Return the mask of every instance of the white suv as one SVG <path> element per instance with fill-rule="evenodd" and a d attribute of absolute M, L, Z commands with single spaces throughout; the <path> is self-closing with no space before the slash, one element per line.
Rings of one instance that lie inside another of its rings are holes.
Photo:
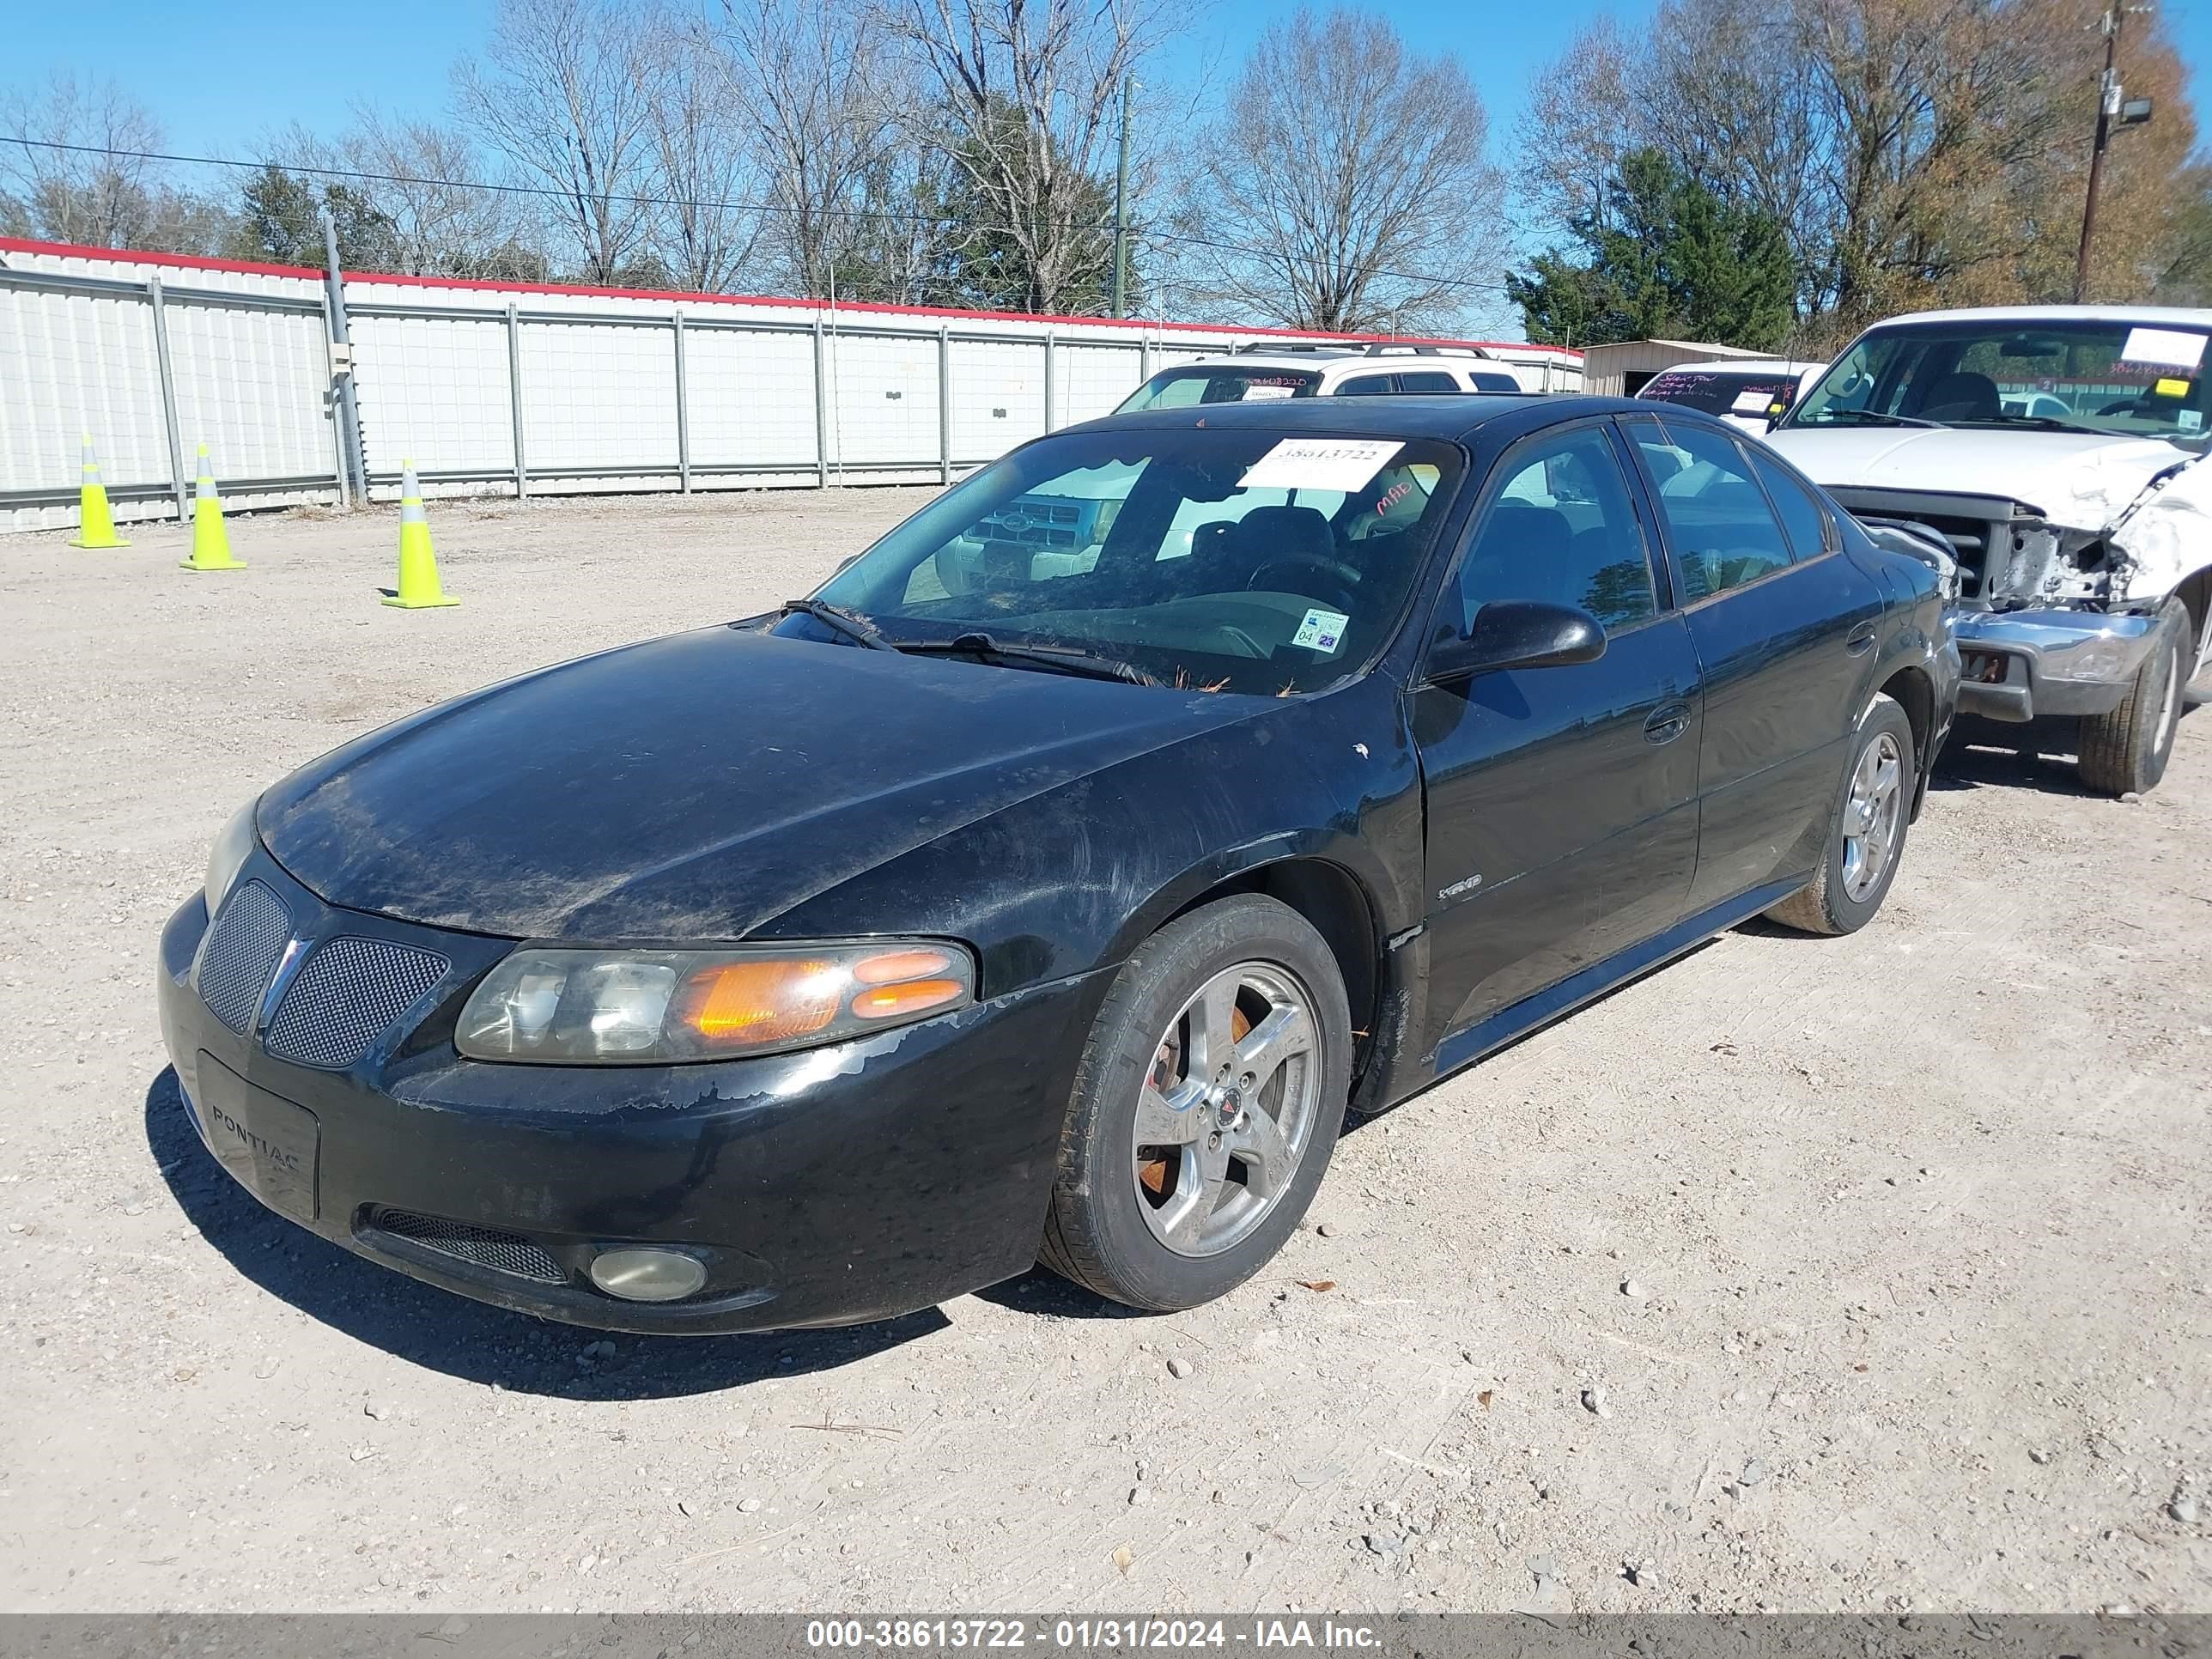
<path fill-rule="evenodd" d="M 1495 393 L 1518 394 L 1528 392 L 1512 363 L 1484 356 L 1477 348 L 1377 344 L 1368 346 L 1251 349 L 1158 371 L 1116 409 L 1115 413 L 1230 402 L 1321 396 Z"/>

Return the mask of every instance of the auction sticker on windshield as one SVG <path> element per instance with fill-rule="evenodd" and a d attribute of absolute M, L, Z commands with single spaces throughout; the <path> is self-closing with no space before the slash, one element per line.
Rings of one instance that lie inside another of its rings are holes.
<path fill-rule="evenodd" d="M 1292 645 L 1313 649 L 1324 654 L 1334 653 L 1340 645 L 1344 630 L 1350 618 L 1346 615 L 1315 608 L 1309 610 L 1291 641 Z"/>
<path fill-rule="evenodd" d="M 2200 333 L 2136 326 L 2130 331 L 2120 356 L 2124 362 L 2195 369 L 2201 363 L 2208 337 Z"/>
<path fill-rule="evenodd" d="M 1276 443 L 1243 474 L 1240 487 L 1303 489 L 1351 493 L 1359 490 L 1404 447 L 1401 441 L 1317 439 L 1285 439 Z"/>
<path fill-rule="evenodd" d="M 1245 386 L 1241 395 L 1240 401 L 1263 401 L 1291 398 L 1294 394 L 1295 387 L 1287 385 L 1255 382 Z"/>

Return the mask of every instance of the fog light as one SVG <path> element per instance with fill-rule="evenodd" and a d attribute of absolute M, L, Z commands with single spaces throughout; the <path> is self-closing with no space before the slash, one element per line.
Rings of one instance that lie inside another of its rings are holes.
<path fill-rule="evenodd" d="M 629 1248 L 608 1250 L 596 1256 L 588 1268 L 592 1281 L 604 1292 L 623 1299 L 647 1302 L 672 1301 L 692 1295 L 704 1285 L 707 1272 L 702 1263 L 690 1256 L 667 1249 Z"/>

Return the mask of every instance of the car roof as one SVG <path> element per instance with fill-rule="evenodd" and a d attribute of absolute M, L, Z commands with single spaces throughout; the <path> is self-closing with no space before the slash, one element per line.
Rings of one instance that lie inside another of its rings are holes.
<path fill-rule="evenodd" d="M 1317 398 L 1202 404 L 1109 416 L 1065 430 L 1164 428 L 1271 429 L 1320 436 L 1338 435 L 1462 441 L 1493 421 L 1518 415 L 1531 429 L 1579 417 L 1616 412 L 1649 417 L 1654 412 L 1651 402 L 1588 394 L 1537 396 L 1479 392 L 1446 395 L 1401 395 L 1386 398 Z M 1684 411 L 1694 419 L 1711 420 L 1695 411 Z"/>
<path fill-rule="evenodd" d="M 2101 321 L 2212 328 L 2212 309 L 2114 305 L 2052 305 L 1959 308 L 1899 314 L 1869 325 L 1869 330 L 1902 325 L 1964 322 L 2033 322 Z"/>

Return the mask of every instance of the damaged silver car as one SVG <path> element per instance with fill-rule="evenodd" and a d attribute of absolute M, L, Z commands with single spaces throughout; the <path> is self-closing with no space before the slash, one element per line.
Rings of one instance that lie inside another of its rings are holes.
<path fill-rule="evenodd" d="M 2212 386 L 2204 364 L 2212 311 L 2124 307 L 2023 307 L 1916 313 L 1887 320 L 1863 332 L 1771 432 L 1767 440 L 1865 524 L 1936 544 L 1956 564 L 1952 624 L 1965 659 L 1960 713 L 2010 723 L 2071 717 L 2084 784 L 2112 793 L 2148 791 L 2166 771 L 2189 682 L 2212 663 L 2212 471 L 2202 464 L 2212 441 Z"/>

